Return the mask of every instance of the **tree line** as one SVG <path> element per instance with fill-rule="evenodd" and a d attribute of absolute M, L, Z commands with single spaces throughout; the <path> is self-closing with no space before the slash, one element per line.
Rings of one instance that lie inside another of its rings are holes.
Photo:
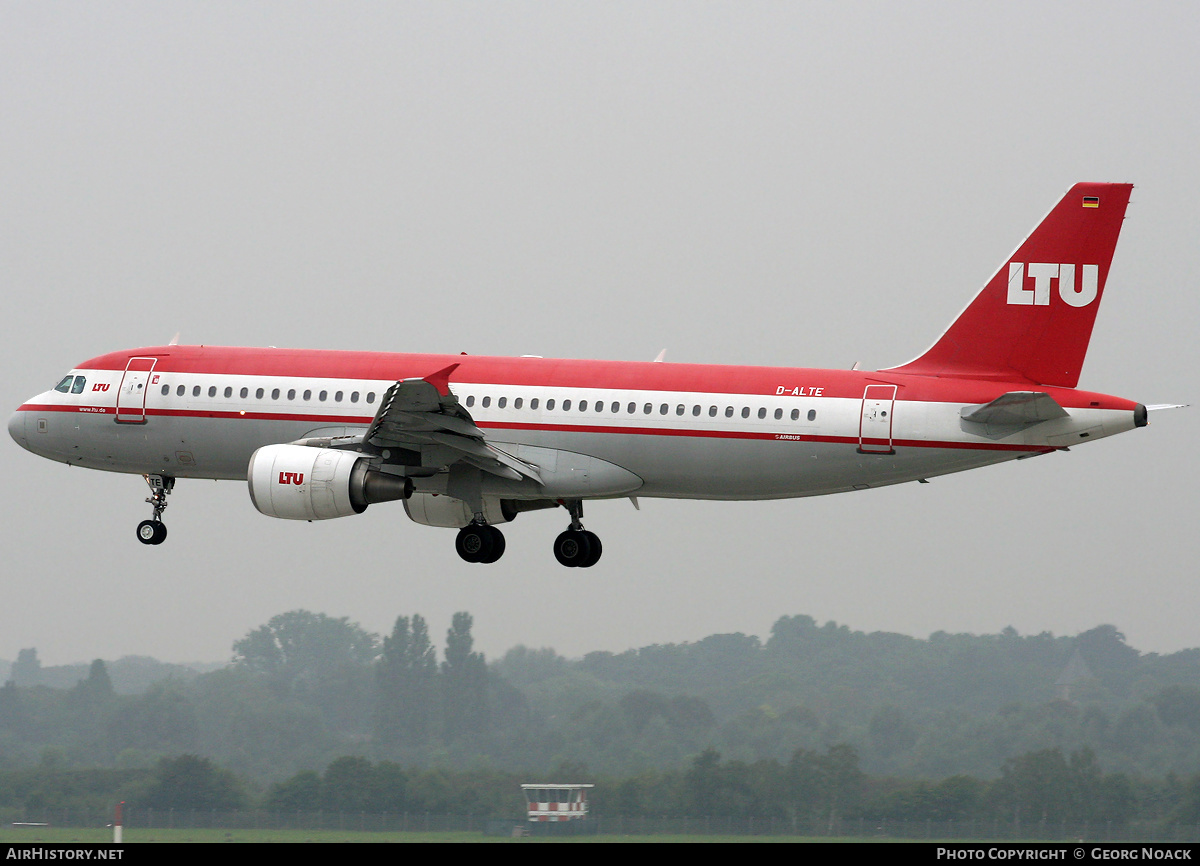
<path fill-rule="evenodd" d="M 854 747 L 840 743 L 821 752 L 799 749 L 785 762 L 762 760 L 751 763 L 724 759 L 714 750 L 705 750 L 679 769 L 626 776 L 593 776 L 583 767 L 562 766 L 555 771 L 556 781 L 595 780 L 590 796 L 592 814 L 603 819 L 679 817 L 775 819 L 830 829 L 858 819 L 891 822 L 1000 822 L 1017 826 L 1050 825 L 1200 824 L 1200 776 L 1143 781 L 1101 770 L 1090 751 L 1041 750 L 1009 759 L 996 779 L 956 776 L 936 781 L 873 777 L 861 771 Z M 84 812 L 103 817 L 120 801 L 134 814 L 260 810 L 288 814 L 428 814 L 521 819 L 523 803 L 519 785 L 531 779 L 520 772 L 487 768 L 464 770 L 408 767 L 355 755 L 337 757 L 321 771 L 303 770 L 262 790 L 236 773 L 192 754 L 160 759 L 152 769 L 83 770 L 48 767 L 0 771 L 0 810 L 14 815 L 55 817 Z"/>
<path fill-rule="evenodd" d="M 617 814 L 724 812 L 821 816 L 886 816 L 1000 815 L 1009 820 L 1099 820 L 1096 815 L 1188 814 L 1191 782 L 1200 770 L 1200 651 L 1142 655 L 1111 625 L 1070 637 L 1016 634 L 907 636 L 864 632 L 802 616 L 781 617 L 765 641 L 740 633 L 568 659 L 547 648 L 515 647 L 490 664 L 474 646 L 471 615 L 456 613 L 439 648 L 420 614 L 398 615 L 389 635 L 376 636 L 345 618 L 293 610 L 274 617 L 235 642 L 229 665 L 198 673 L 144 659 L 95 662 L 71 671 L 41 668 L 33 648 L 22 650 L 0 694 L 0 774 L 127 773 L 129 785 L 146 785 L 172 761 L 188 757 L 214 769 L 233 768 L 242 804 L 294 810 L 343 808 L 336 779 L 348 775 L 379 804 L 429 808 L 440 785 L 456 785 L 482 804 L 495 804 L 485 765 L 509 788 L 566 767 L 577 780 L 597 782 L 596 799 Z M 36 802 L 33 792 L 0 789 L 0 806 Z M 829 781 L 857 777 L 853 786 Z M 1039 802 L 1026 792 L 1048 791 Z"/>

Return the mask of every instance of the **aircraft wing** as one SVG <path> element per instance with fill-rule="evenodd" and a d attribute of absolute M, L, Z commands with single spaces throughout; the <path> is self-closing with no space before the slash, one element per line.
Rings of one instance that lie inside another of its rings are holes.
<path fill-rule="evenodd" d="M 424 452 L 433 450 L 443 455 L 446 464 L 462 461 L 495 475 L 516 481 L 526 478 L 542 483 L 536 468 L 489 444 L 469 413 L 450 390 L 448 378 L 458 365 L 454 364 L 427 377 L 396 381 L 385 393 L 378 411 L 363 438 L 365 442 L 378 447 L 395 447 Z"/>
<path fill-rule="evenodd" d="M 1004 394 L 989 403 L 978 406 L 968 406 L 959 411 L 963 420 L 994 426 L 1024 427 L 1058 418 L 1067 417 L 1068 413 L 1048 393 L 1017 391 Z"/>

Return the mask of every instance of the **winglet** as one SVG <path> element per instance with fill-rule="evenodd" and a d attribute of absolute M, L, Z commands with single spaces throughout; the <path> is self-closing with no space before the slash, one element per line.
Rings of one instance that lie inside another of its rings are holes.
<path fill-rule="evenodd" d="M 445 396 L 449 394 L 449 377 L 460 364 L 456 362 L 424 378 L 424 381 L 434 386 L 440 395 Z"/>

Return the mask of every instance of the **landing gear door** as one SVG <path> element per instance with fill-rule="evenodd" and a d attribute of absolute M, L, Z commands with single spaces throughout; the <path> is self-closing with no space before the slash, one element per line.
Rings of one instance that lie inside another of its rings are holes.
<path fill-rule="evenodd" d="M 893 414 L 897 385 L 867 385 L 863 398 L 860 423 L 860 437 L 859 452 L 870 454 L 895 454 L 892 444 Z"/>
<path fill-rule="evenodd" d="M 131 358 L 128 362 L 117 396 L 117 404 L 115 420 L 119 423 L 130 423 L 141 424 L 146 422 L 145 402 L 151 377 L 157 358 Z"/>

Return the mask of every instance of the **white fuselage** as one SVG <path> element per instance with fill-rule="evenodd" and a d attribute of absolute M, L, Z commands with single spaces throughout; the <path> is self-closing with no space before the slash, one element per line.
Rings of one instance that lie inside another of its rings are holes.
<path fill-rule="evenodd" d="M 470 365 L 449 386 L 494 447 L 546 471 L 545 485 L 486 476 L 484 493 L 515 498 L 636 496 L 712 499 L 770 499 L 824 494 L 911 481 L 1050 451 L 1134 428 L 1134 403 L 1066 389 L 1067 416 L 1001 434 L 962 422 L 962 408 L 983 403 L 1020 385 L 1001 382 L 943 382 L 892 374 L 790 369 L 687 367 L 683 377 L 696 388 L 654 387 L 665 364 L 590 365 L 599 387 L 578 384 L 585 371 L 559 376 L 563 362 L 515 358 L 523 368 L 518 382 L 472 381 Z M 94 469 L 185 478 L 245 479 L 250 456 L 261 446 L 319 437 L 361 434 L 372 421 L 384 392 L 406 369 L 386 379 L 321 375 L 319 360 L 298 376 L 238 372 L 238 355 L 211 365 L 224 371 L 172 371 L 162 360 L 139 380 L 121 364 L 86 366 L 71 373 L 84 378 L 82 390 L 49 390 L 24 404 L 9 423 L 10 433 L 27 449 L 48 458 Z M 444 489 L 444 473 L 414 478 L 418 490 L 434 492 Z M 728 388 L 741 372 L 748 389 L 740 394 Z M 381 356 L 400 368 L 409 356 Z M 148 349 L 122 357 L 154 357 Z"/>

